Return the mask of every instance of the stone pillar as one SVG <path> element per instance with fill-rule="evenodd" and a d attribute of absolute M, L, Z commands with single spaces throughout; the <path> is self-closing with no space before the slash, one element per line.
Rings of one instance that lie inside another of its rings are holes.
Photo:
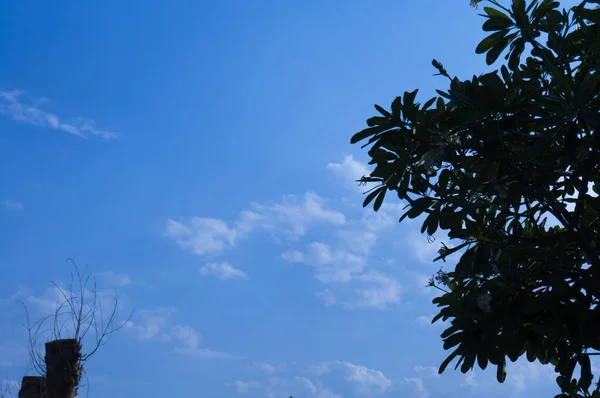
<path fill-rule="evenodd" d="M 45 398 L 45 376 L 24 376 L 22 379 L 21 388 L 18 395 L 19 398 Z"/>
<path fill-rule="evenodd" d="M 46 361 L 46 388 L 47 398 L 74 398 L 77 394 L 77 388 L 82 375 L 81 360 L 81 345 L 77 339 L 61 339 L 48 342 L 45 344 L 46 352 L 45 363 Z"/>

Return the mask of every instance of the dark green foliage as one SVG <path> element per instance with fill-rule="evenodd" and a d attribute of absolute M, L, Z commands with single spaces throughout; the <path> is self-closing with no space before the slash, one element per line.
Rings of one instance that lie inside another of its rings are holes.
<path fill-rule="evenodd" d="M 464 80 L 452 78 L 440 62 L 432 61 L 439 74 L 449 79 L 449 87 L 424 104 L 416 102 L 417 91 L 408 92 L 394 100 L 389 111 L 377 106 L 380 115 L 367 120 L 368 128 L 353 136 L 351 142 L 366 141 L 374 171 L 360 181 L 379 184 L 363 201 L 378 210 L 389 190 L 408 205 L 400 220 L 424 216 L 422 231 L 432 235 L 439 229 L 458 242 L 455 247 L 442 246 L 438 260 L 456 252 L 461 255 L 454 269 L 430 280 L 445 293 L 433 301 L 441 310 L 434 320 L 450 320 L 450 326 L 441 336 L 450 355 L 441 365 L 440 373 L 455 359 L 462 372 L 494 365 L 500 383 L 506 378 L 506 359 L 513 361 L 524 355 L 528 360 L 554 364 L 563 396 L 600 396 L 600 387 L 594 383 L 589 357 L 600 350 L 600 198 L 600 135 L 600 75 L 596 72 L 600 63 L 600 0 L 585 1 L 569 10 L 561 10 L 557 0 L 513 0 L 510 8 L 489 0 L 494 7 L 484 7 L 483 30 L 492 33 L 475 48 L 491 65 L 503 54 L 506 62 L 500 69 Z M 596 194 L 586 194 L 590 185 Z"/>

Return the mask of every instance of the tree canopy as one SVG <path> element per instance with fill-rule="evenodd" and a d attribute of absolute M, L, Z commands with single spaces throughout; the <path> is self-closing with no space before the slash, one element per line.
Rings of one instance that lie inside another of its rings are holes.
<path fill-rule="evenodd" d="M 439 368 L 441 374 L 452 361 L 462 372 L 494 365 L 499 383 L 506 379 L 506 358 L 514 362 L 524 354 L 529 361 L 555 365 L 560 396 L 600 396 L 600 383 L 594 383 L 590 357 L 600 351 L 600 179 L 600 111 L 600 76 L 597 72 L 600 59 L 600 0 L 583 1 L 567 10 L 556 1 L 514 0 L 505 5 L 493 0 L 483 10 L 483 30 L 490 33 L 474 50 L 485 57 L 488 65 L 500 65 L 498 69 L 464 80 L 454 77 L 435 59 L 432 64 L 450 85 L 422 104 L 417 102 L 417 89 L 396 98 L 388 110 L 376 104 L 377 115 L 367 120 L 368 127 L 352 136 L 351 143 L 365 142 L 373 171 L 359 182 L 376 184 L 363 201 L 377 211 L 390 191 L 407 205 L 401 219 L 422 217 L 422 232 L 431 236 L 442 230 L 455 244 L 442 245 L 436 260 L 446 260 L 453 252 L 459 258 L 449 272 L 440 271 L 429 283 L 444 292 L 433 301 L 440 309 L 433 321 L 449 321 L 449 327 L 441 334 L 444 349 L 451 351 Z"/>

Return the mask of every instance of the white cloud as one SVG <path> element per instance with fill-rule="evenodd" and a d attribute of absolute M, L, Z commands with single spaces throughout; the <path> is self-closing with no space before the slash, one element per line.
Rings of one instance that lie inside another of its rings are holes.
<path fill-rule="evenodd" d="M 176 309 L 172 307 L 167 307 L 154 310 L 142 310 L 137 312 L 138 316 L 142 320 L 138 323 L 129 320 L 125 325 L 125 329 L 129 330 L 135 335 L 138 340 L 146 342 L 151 341 L 155 341 L 165 343 L 169 342 L 174 344 L 174 352 L 194 357 L 203 358 L 241 358 L 230 354 L 201 347 L 201 335 L 193 328 L 186 325 L 171 325 L 170 318 L 175 314 Z"/>
<path fill-rule="evenodd" d="M 47 316 L 54 315 L 59 306 L 67 300 L 73 298 L 73 293 L 70 292 L 65 288 L 57 286 L 53 286 L 40 295 L 34 295 L 30 289 L 21 287 L 12 297 L 13 300 L 22 300 L 28 305 L 29 309 L 42 316 Z M 89 296 L 89 292 L 85 292 L 85 294 Z M 104 292 L 100 292 L 101 296 Z"/>
<path fill-rule="evenodd" d="M 420 373 L 425 373 L 436 378 L 440 376 L 437 368 L 433 366 L 429 366 L 415 365 L 414 368 L 415 372 Z"/>
<path fill-rule="evenodd" d="M 325 388 L 316 393 L 316 398 L 342 398 L 342 396 L 341 395 L 334 392 L 331 389 Z"/>
<path fill-rule="evenodd" d="M 325 362 L 321 362 L 311 367 L 311 371 L 315 373 L 315 374 L 319 376 L 323 375 L 328 374 L 332 371 L 331 366 L 329 363 Z"/>
<path fill-rule="evenodd" d="M 250 366 L 250 369 L 255 370 L 256 370 L 269 374 L 273 374 L 282 372 L 286 370 L 286 366 L 284 365 L 274 365 L 267 363 L 259 362 L 255 362 Z"/>
<path fill-rule="evenodd" d="M 377 391 L 382 392 L 388 390 L 393 384 L 381 371 L 372 369 L 364 366 L 355 365 L 347 362 L 338 362 L 336 363 L 346 369 L 346 379 L 357 385 L 359 391 L 364 392 Z"/>
<path fill-rule="evenodd" d="M 166 342 L 171 340 L 171 336 L 163 330 L 168 326 L 169 318 L 177 311 L 172 307 L 167 308 L 159 308 L 155 310 L 142 310 L 135 312 L 141 320 L 140 323 L 134 323 L 133 321 L 129 321 L 125 324 L 125 328 L 131 330 L 140 341 L 149 341 L 156 340 Z"/>
<path fill-rule="evenodd" d="M 0 115 L 3 115 L 18 123 L 28 124 L 34 126 L 42 128 L 48 128 L 69 133 L 82 138 L 88 138 L 92 136 L 97 136 L 106 140 L 117 139 L 119 134 L 97 128 L 93 120 L 80 118 L 76 118 L 68 122 L 64 122 L 56 115 L 38 108 L 45 101 L 38 101 L 30 99 L 24 92 L 17 90 L 12 91 L 4 90 L 0 90 Z"/>
<path fill-rule="evenodd" d="M 479 384 L 475 378 L 475 371 L 471 370 L 463 377 L 463 381 L 461 382 L 461 386 L 463 387 L 467 386 L 472 388 L 476 388 Z"/>
<path fill-rule="evenodd" d="M 425 235 L 421 235 L 416 233 L 410 234 L 410 244 L 414 254 L 422 263 L 428 264 L 432 264 L 434 259 L 439 256 L 438 252 L 442 246 L 440 242 L 434 241 L 430 243 L 427 239 Z"/>
<path fill-rule="evenodd" d="M 507 366 L 507 384 L 513 387 L 515 393 L 520 393 L 526 390 L 528 386 L 534 385 L 537 383 L 550 383 L 556 380 L 557 375 L 551 365 L 542 365 L 536 362 L 531 363 L 522 359 Z"/>
<path fill-rule="evenodd" d="M 423 381 L 421 378 L 413 377 L 407 377 L 403 379 L 404 382 L 412 385 L 414 390 L 420 396 L 418 397 L 425 398 L 429 396 L 429 395 L 425 388 Z"/>
<path fill-rule="evenodd" d="M 178 325 L 171 327 L 170 335 L 179 342 L 180 345 L 185 348 L 197 348 L 200 344 L 200 336 L 198 332 L 194 329 L 188 326 Z"/>
<path fill-rule="evenodd" d="M 302 385 L 304 389 L 308 390 L 313 395 L 317 393 L 318 389 L 317 385 L 311 380 L 309 378 L 305 377 L 296 377 L 295 379 Z"/>
<path fill-rule="evenodd" d="M 37 340 L 41 342 L 47 339 L 69 338 L 75 336 L 78 312 L 81 308 L 82 314 L 80 332 L 87 329 L 89 333 L 78 336 L 84 340 L 95 339 L 95 326 L 102 324 L 108 328 L 121 326 L 123 321 L 115 317 L 111 324 L 108 324 L 113 310 L 115 316 L 119 316 L 119 309 L 124 307 L 116 304 L 122 304 L 122 299 L 128 297 L 124 295 L 119 297 L 117 292 L 112 289 L 98 290 L 87 288 L 84 274 L 81 288 L 76 280 L 69 286 L 65 284 L 54 284 L 40 294 L 37 294 L 27 287 L 19 286 L 18 290 L 7 299 L 0 299 L 0 304 L 4 302 L 8 303 L 18 301 L 26 305 L 31 322 L 38 322 L 40 335 Z"/>
<path fill-rule="evenodd" d="M 244 382 L 246 381 L 235 381 L 234 384 L 235 384 L 236 392 L 239 394 L 248 394 L 251 390 L 256 389 L 260 387 L 260 385 L 258 382 L 254 381 Z"/>
<path fill-rule="evenodd" d="M 228 262 L 225 261 L 220 263 L 209 263 L 204 266 L 200 269 L 200 275 L 205 276 L 214 275 L 220 279 L 224 280 L 240 278 L 247 278 L 246 274 L 242 271 L 234 267 Z"/>
<path fill-rule="evenodd" d="M 189 356 L 194 357 L 208 359 L 246 359 L 243 357 L 234 355 L 219 351 L 212 350 L 204 348 L 184 347 L 175 347 L 175 352 Z"/>
<path fill-rule="evenodd" d="M 355 289 L 357 298 L 347 305 L 352 308 L 363 307 L 371 307 L 381 309 L 386 309 L 389 305 L 398 303 L 400 300 L 401 287 L 396 280 L 382 274 L 372 274 L 364 274 L 357 277 L 358 281 L 362 282 L 362 286 Z"/>
<path fill-rule="evenodd" d="M 3 206 L 7 209 L 13 211 L 22 211 L 25 209 L 24 208 L 23 204 L 17 201 L 11 200 L 6 200 L 4 201 L 3 202 Z"/>
<path fill-rule="evenodd" d="M 306 377 L 295 377 L 295 381 L 299 384 L 300 389 L 308 390 L 309 394 L 317 398 L 340 398 L 342 396 L 334 392 L 330 389 L 322 386 L 321 383 L 316 383 L 310 379 Z"/>
<path fill-rule="evenodd" d="M 109 285 L 119 287 L 123 287 L 128 285 L 132 282 L 130 277 L 126 274 L 122 273 L 108 272 L 95 273 L 95 275 L 99 277 L 105 281 Z"/>
<path fill-rule="evenodd" d="M 363 192 L 370 188 L 368 187 L 360 186 L 357 181 L 362 177 L 370 174 L 369 170 L 365 164 L 354 159 L 352 155 L 346 155 L 340 163 L 329 163 L 326 168 L 331 171 L 336 177 L 340 178 L 347 187 L 354 188 L 355 190 Z"/>
<path fill-rule="evenodd" d="M 306 261 L 305 257 L 304 257 L 303 253 L 297 250 L 290 250 L 285 252 L 281 255 L 282 259 L 283 259 L 289 262 L 296 263 L 302 263 Z"/>
<path fill-rule="evenodd" d="M 390 304 L 399 303 L 401 287 L 394 279 L 380 272 L 370 271 L 366 272 L 367 260 L 365 256 L 355 254 L 347 250 L 332 249 L 329 245 L 322 242 L 311 242 L 305 252 L 291 251 L 284 253 L 282 257 L 291 262 L 301 262 L 312 266 L 315 272 L 315 278 L 324 284 L 335 288 L 335 293 L 330 287 L 316 295 L 322 298 L 326 307 L 338 303 L 346 308 L 362 308 L 369 307 L 381 309 L 386 309 Z"/>
<path fill-rule="evenodd" d="M 337 231 L 337 236 L 343 246 L 358 254 L 367 255 L 371 253 L 372 249 L 376 242 L 377 238 L 377 234 L 373 231 L 368 229 L 368 225 L 360 225 L 359 227 L 351 229 L 345 229 Z"/>
<path fill-rule="evenodd" d="M 313 225 L 320 224 L 342 225 L 346 223 L 346 218 L 341 212 L 330 210 L 325 208 L 326 201 L 315 193 L 307 192 L 301 199 L 294 195 L 286 195 L 280 203 L 269 204 L 265 205 L 252 204 L 253 210 L 253 216 L 249 217 L 247 213 L 243 213 L 238 224 L 243 226 L 243 230 L 248 231 L 258 228 L 279 230 L 294 238 L 305 235 L 308 228 Z M 240 224 L 243 219 L 244 223 Z M 250 218 L 252 222 L 248 221 Z"/>
<path fill-rule="evenodd" d="M 294 262 L 301 262 L 313 266 L 315 270 L 315 277 L 320 281 L 324 283 L 346 283 L 350 281 L 354 275 L 358 275 L 362 272 L 365 266 L 365 258 L 343 250 L 332 250 L 330 246 L 321 242 L 312 242 L 308 247 L 305 253 L 297 251 L 287 252 L 282 255 L 284 259 Z"/>
<path fill-rule="evenodd" d="M 424 315 L 418 316 L 415 320 L 416 323 L 421 326 L 427 328 L 437 328 L 444 329 L 450 326 L 447 321 L 445 322 L 444 323 L 441 319 L 432 324 L 432 321 L 435 316 L 435 314 L 430 314 L 428 315 Z"/>
<path fill-rule="evenodd" d="M 232 248 L 236 245 L 240 238 L 256 230 L 269 230 L 285 234 L 294 239 L 304 235 L 310 226 L 323 223 L 337 225 L 342 225 L 346 222 L 345 217 L 342 213 L 324 208 L 326 200 L 311 192 L 305 194 L 302 198 L 292 195 L 285 196 L 281 202 L 267 205 L 252 204 L 252 211 L 242 211 L 238 220 L 231 226 L 219 219 L 200 217 L 193 217 L 187 223 L 171 219 L 167 220 L 165 235 L 173 240 L 183 249 L 198 255 L 221 252 L 226 249 Z"/>
<path fill-rule="evenodd" d="M 167 221 L 167 225 L 165 235 L 173 239 L 182 249 L 187 250 L 197 255 L 201 255 L 214 252 L 220 252 L 227 248 L 234 246 L 236 238 L 236 231 L 230 228 L 221 220 L 211 218 L 193 217 L 187 226 L 182 223 L 171 219 Z"/>
<path fill-rule="evenodd" d="M 329 289 L 325 289 L 324 291 L 316 293 L 316 296 L 322 299 L 325 306 L 328 307 L 333 305 L 336 304 L 337 300 L 334 293 Z"/>
<path fill-rule="evenodd" d="M 347 283 L 355 276 L 359 275 L 366 266 L 366 262 L 365 258 L 346 251 L 340 250 L 332 251 L 329 245 L 319 242 L 314 242 L 309 245 L 308 263 L 315 267 L 316 274 L 316 278 L 324 283 Z"/>
<path fill-rule="evenodd" d="M 251 204 L 250 209 L 241 212 L 238 220 L 229 224 L 221 220 L 196 217 L 187 222 L 168 220 L 165 235 L 175 240 L 180 247 L 198 255 L 217 253 L 235 246 L 241 239 L 254 231 L 270 231 L 275 237 L 279 234 L 288 235 L 288 245 L 295 245 L 298 238 L 306 234 L 312 226 L 323 224 L 336 229 L 329 236 L 334 238 L 330 241 L 317 240 L 303 247 L 289 247 L 281 254 L 281 258 L 292 263 L 303 263 L 311 266 L 316 279 L 326 285 L 325 290 L 317 294 L 327 306 L 337 304 L 347 308 L 362 308 L 369 307 L 382 309 L 399 302 L 401 288 L 394 278 L 377 269 L 372 253 L 379 235 L 386 233 L 397 224 L 399 205 L 392 204 L 376 213 L 371 211 L 365 212 L 358 220 L 348 221 L 343 213 L 327 208 L 327 202 L 315 193 L 309 192 L 302 196 L 288 195 L 277 203 Z M 225 263 L 212 263 L 202 268 L 202 275 L 214 274 L 223 276 L 243 276 L 242 271 L 236 272 Z M 350 158 L 346 158 L 346 165 L 355 162 Z"/>
<path fill-rule="evenodd" d="M 556 374 L 552 365 L 542 365 L 536 362 L 532 363 L 528 362 L 525 358 L 520 358 L 515 363 L 507 362 L 507 376 L 503 387 L 512 391 L 511 397 L 523 394 L 530 395 L 532 390 L 537 386 L 555 385 Z M 460 385 L 470 389 L 478 394 L 484 394 L 497 391 L 499 387 L 495 377 L 495 372 L 490 373 L 477 368 L 468 372 L 463 378 Z"/>

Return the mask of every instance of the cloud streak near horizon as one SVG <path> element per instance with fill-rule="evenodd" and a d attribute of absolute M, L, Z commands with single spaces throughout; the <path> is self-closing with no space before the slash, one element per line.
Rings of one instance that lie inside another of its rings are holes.
<path fill-rule="evenodd" d="M 65 132 L 86 139 L 93 137 L 98 137 L 105 140 L 114 140 L 120 138 L 118 133 L 98 128 L 94 120 L 79 117 L 71 119 L 67 122 L 64 121 L 55 114 L 44 110 L 40 106 L 48 101 L 44 99 L 31 99 L 24 91 L 18 90 L 8 90 L 0 89 L 0 114 L 17 123 L 23 124 Z"/>

